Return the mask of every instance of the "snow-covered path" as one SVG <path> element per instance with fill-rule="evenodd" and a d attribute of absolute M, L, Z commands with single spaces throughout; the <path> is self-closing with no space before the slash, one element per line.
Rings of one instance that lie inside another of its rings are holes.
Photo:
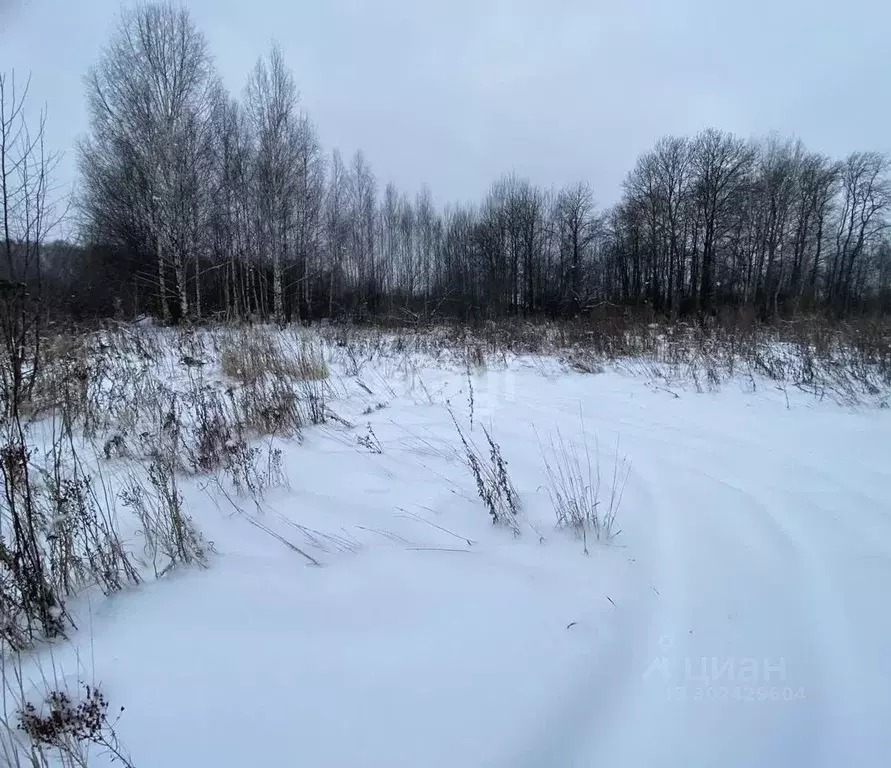
<path fill-rule="evenodd" d="M 669 765 L 882 765 L 891 750 L 886 692 L 891 668 L 883 640 L 891 635 L 891 621 L 882 606 L 891 580 L 891 478 L 887 461 L 891 440 L 885 414 L 851 414 L 800 402 L 791 410 L 772 398 L 760 401 L 727 393 L 675 400 L 651 416 L 652 406 L 614 421 L 635 461 L 627 507 L 635 507 L 635 559 L 651 572 L 659 597 L 629 604 L 616 644 L 622 647 L 621 670 L 612 681 L 616 697 L 597 695 L 598 707 L 615 702 L 607 727 L 581 725 L 585 737 L 563 763 L 588 765 L 593 754 L 608 764 L 646 765 L 660 756 Z"/>
<path fill-rule="evenodd" d="M 887 596 L 891 588 L 891 413 L 885 409 L 856 411 L 794 393 L 732 385 L 719 393 L 669 392 L 627 375 L 552 374 L 540 365 L 519 365 L 474 376 L 475 419 L 492 425 L 521 496 L 528 525 L 519 539 L 492 527 L 454 450 L 459 444 L 444 401 L 467 417 L 467 377 L 433 369 L 401 376 L 385 371 L 391 393 L 367 377 L 368 402 L 345 396 L 333 409 L 361 425 L 353 432 L 332 423 L 287 446 L 285 460 L 291 487 L 272 492 L 264 512 L 234 513 L 194 487 L 187 496 L 196 522 L 219 553 L 208 571 L 186 571 L 91 606 L 90 625 L 75 638 L 114 703 L 128 707 L 118 729 L 138 765 L 487 766 L 677 765 L 682 766 L 885 766 L 891 751 Z M 580 441 L 582 417 L 590 437 L 597 435 L 602 472 L 610 474 L 616 450 L 633 460 L 618 520 L 622 533 L 611 546 L 594 545 L 586 557 L 579 541 L 554 529 L 536 433 Z M 261 515 L 265 524 L 310 550 L 325 566 L 317 569 L 245 520 L 245 514 Z M 373 454 L 355 443 L 368 422 L 384 450 Z M 62 650 L 55 661 L 70 669 L 74 652 Z M 388 406 L 362 416 L 365 407 L 385 397 Z"/>

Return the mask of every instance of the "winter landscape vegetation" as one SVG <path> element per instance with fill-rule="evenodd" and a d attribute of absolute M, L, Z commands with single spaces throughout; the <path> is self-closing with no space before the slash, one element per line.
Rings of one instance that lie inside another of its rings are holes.
<path fill-rule="evenodd" d="M 126 5 L 82 82 L 90 121 L 77 147 L 74 192 L 58 181 L 61 153 L 47 142 L 48 120 L 65 119 L 29 101 L 29 76 L 16 70 L 0 75 L 0 679 L 0 766 L 646 766 L 883 766 L 889 761 L 891 497 L 891 160 L 871 147 L 833 158 L 777 133 L 751 139 L 717 128 L 661 138 L 640 153 L 611 204 L 600 204 L 584 180 L 551 189 L 508 171 L 475 203 L 434 204 L 434 192 L 380 184 L 368 157 L 325 148 L 280 46 L 263 53 L 236 94 L 225 88 L 206 38 L 186 7 L 161 2 Z"/>

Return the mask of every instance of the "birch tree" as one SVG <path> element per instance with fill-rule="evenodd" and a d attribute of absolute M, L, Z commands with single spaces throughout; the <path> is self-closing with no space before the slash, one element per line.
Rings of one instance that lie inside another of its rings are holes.
<path fill-rule="evenodd" d="M 159 305 L 165 321 L 171 318 L 168 285 L 171 272 L 178 317 L 188 317 L 189 307 L 186 272 L 190 254 L 194 259 L 206 182 L 212 96 L 216 79 L 203 35 L 198 31 L 186 10 L 171 3 L 143 4 L 124 11 L 113 37 L 86 78 L 90 132 L 79 146 L 79 161 L 84 183 L 83 206 L 88 219 L 107 241 L 124 243 L 135 250 L 154 254 Z"/>
<path fill-rule="evenodd" d="M 296 202 L 298 196 L 300 164 L 300 128 L 298 110 L 298 93 L 292 73 L 286 67 L 280 47 L 274 44 L 267 58 L 258 60 L 246 90 L 246 106 L 253 132 L 256 170 L 254 179 L 258 196 L 260 227 L 258 234 L 261 249 L 271 263 L 273 275 L 273 310 L 276 321 L 281 324 L 285 321 L 283 269 L 294 239 Z"/>

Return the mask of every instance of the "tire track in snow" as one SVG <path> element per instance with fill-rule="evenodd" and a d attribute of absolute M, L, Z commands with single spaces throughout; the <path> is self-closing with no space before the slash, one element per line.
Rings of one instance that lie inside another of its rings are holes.
<path fill-rule="evenodd" d="M 810 520 L 798 513 L 788 514 L 792 504 L 759 504 L 764 524 L 782 530 L 796 550 L 797 593 L 809 618 L 810 634 L 806 639 L 818 648 L 821 661 L 819 689 L 811 686 L 808 699 L 819 697 L 827 713 L 814 736 L 823 744 L 820 752 L 819 765 L 867 764 L 875 742 L 880 739 L 891 749 L 891 743 L 881 717 L 878 701 L 883 701 L 886 694 L 883 686 L 879 684 L 874 708 L 866 691 L 876 683 L 876 669 L 869 669 L 873 663 L 881 664 L 884 655 L 870 659 L 868 653 L 861 653 L 862 639 L 875 633 L 868 631 L 852 632 L 848 606 L 851 596 L 845 594 L 830 566 L 839 549 L 854 543 L 853 550 L 860 553 L 883 548 L 874 555 L 888 562 L 887 536 L 878 535 L 888 522 L 875 508 L 870 497 L 853 489 L 847 480 L 812 465 L 800 465 L 811 476 L 822 480 L 821 487 L 835 487 L 868 504 L 851 504 L 847 516 L 836 515 L 816 501 L 810 508 Z M 817 515 L 831 517 L 831 526 L 824 530 L 812 519 Z M 888 621 L 883 631 L 876 632 L 887 637 Z M 840 743 L 846 746 L 838 752 Z M 780 517 L 781 507 L 786 513 Z"/>
<path fill-rule="evenodd" d="M 722 689 L 737 681 L 724 679 L 712 685 L 689 676 L 690 667 L 699 677 L 703 657 L 720 669 L 729 663 L 735 675 L 746 660 L 769 658 L 774 666 L 789 654 L 790 673 L 813 682 L 820 655 L 801 654 L 796 638 L 811 638 L 813 622 L 809 610 L 796 602 L 797 588 L 808 576 L 799 571 L 789 583 L 789 564 L 797 561 L 795 540 L 771 518 L 755 495 L 674 461 L 671 474 L 636 472 L 637 500 L 653 512 L 654 537 L 639 557 L 651 563 L 659 595 L 619 611 L 614 628 L 615 635 L 603 656 L 592 655 L 567 708 L 572 713 L 538 754 L 560 755 L 555 764 L 586 764 L 593 754 L 610 764 L 645 764 L 657 741 L 661 750 L 692 765 L 747 765 L 782 754 L 804 764 L 818 764 L 820 754 L 812 736 L 830 720 L 819 699 L 783 702 L 757 701 L 721 701 L 697 700 L 700 690 Z M 662 500 L 685 495 L 666 492 L 668 484 L 718 488 L 713 508 L 682 508 Z M 646 735 L 638 732 L 641 723 L 652 724 Z M 745 737 L 751 732 L 760 733 L 757 742 Z M 774 680 L 783 688 L 794 680 Z"/>
<path fill-rule="evenodd" d="M 760 650 L 775 660 L 778 655 L 785 660 L 785 673 L 793 690 L 803 689 L 805 700 L 792 702 L 771 724 L 774 747 L 764 758 L 779 752 L 791 756 L 796 764 L 835 765 L 850 761 L 859 750 L 863 762 L 878 739 L 889 742 L 865 700 L 876 701 L 878 690 L 866 695 L 875 679 L 854 638 L 868 637 L 873 633 L 849 630 L 845 607 L 851 595 L 844 595 L 826 566 L 833 544 L 820 537 L 820 526 L 804 524 L 798 507 L 808 504 L 807 494 L 799 491 L 798 506 L 788 503 L 780 506 L 744 489 L 761 487 L 754 477 L 746 480 L 730 479 L 723 466 L 709 471 L 675 462 L 673 471 L 695 477 L 693 497 L 709 498 L 708 487 L 720 490 L 711 509 L 676 510 L 675 524 L 687 529 L 686 536 L 715 544 L 724 539 L 723 563 L 709 563 L 707 556 L 698 569 L 698 555 L 687 546 L 675 551 L 686 551 L 687 562 L 678 570 L 687 572 L 681 583 L 686 594 L 699 594 L 697 609 L 690 619 L 702 636 L 703 604 L 720 605 L 722 591 L 731 595 L 735 590 L 730 574 L 748 586 L 739 593 L 750 605 L 741 604 L 742 615 L 736 619 L 737 629 L 710 627 L 705 633 L 708 640 L 684 643 L 687 658 L 710 654 L 709 647 L 726 648 L 727 659 L 754 656 Z M 845 529 L 862 547 L 864 532 L 871 530 L 862 518 L 872 512 L 853 510 Z M 706 579 L 719 586 L 706 601 L 699 585 Z M 836 478 L 825 476 L 826 485 L 839 484 Z M 830 751 L 842 744 L 847 745 L 842 753 Z M 765 724 L 761 721 L 759 738 L 763 741 Z M 871 662 L 881 664 L 884 659 L 872 657 Z M 683 610 L 679 602 L 671 611 Z M 671 549 L 663 549 L 669 559 Z"/>
<path fill-rule="evenodd" d="M 654 552 L 635 551 L 634 583 L 617 603 L 602 610 L 593 605 L 574 638 L 585 647 L 574 656 L 575 662 L 565 683 L 563 695 L 545 713 L 540 729 L 503 765 L 533 768 L 543 765 L 590 765 L 591 755 L 600 752 L 598 744 L 619 726 L 624 713 L 633 709 L 637 678 L 649 662 L 650 649 L 659 640 L 658 629 L 665 624 L 664 610 L 654 583 L 658 578 L 652 564 L 657 562 Z M 658 505 L 657 499 L 650 493 L 645 478 L 634 474 L 632 482 L 638 493 L 651 509 Z M 595 586 L 592 590 L 592 600 L 603 606 L 606 602 Z"/>

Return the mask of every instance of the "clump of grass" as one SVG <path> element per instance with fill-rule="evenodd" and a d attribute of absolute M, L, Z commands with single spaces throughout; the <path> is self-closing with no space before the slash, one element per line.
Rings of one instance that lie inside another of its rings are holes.
<path fill-rule="evenodd" d="M 357 436 L 357 443 L 362 446 L 371 453 L 379 455 L 383 453 L 383 448 L 373 429 L 370 421 L 367 425 L 367 429 L 366 434 Z"/>
<path fill-rule="evenodd" d="M 198 531 L 189 515 L 184 511 L 182 495 L 179 490 L 175 470 L 169 461 L 157 460 L 148 465 L 148 485 L 134 473 L 121 493 L 122 503 L 132 510 L 140 522 L 145 545 L 145 552 L 151 562 L 156 578 L 161 577 L 179 564 L 207 567 L 207 554 L 209 546 Z"/>
<path fill-rule="evenodd" d="M 555 514 L 557 527 L 570 529 L 583 539 L 586 554 L 589 532 L 597 540 L 609 541 L 620 533 L 615 528 L 615 521 L 622 499 L 630 468 L 630 464 L 625 457 L 619 458 L 617 444 L 606 498 L 601 498 L 601 473 L 598 447 L 596 442 L 593 460 L 589 449 L 587 436 L 582 427 L 583 442 L 581 451 L 575 444 L 566 442 L 558 429 L 556 440 L 550 436 L 547 447 L 543 446 L 539 438 L 539 446 L 548 480 L 547 491 Z"/>
<path fill-rule="evenodd" d="M 516 536 L 520 534 L 520 527 L 518 517 L 520 510 L 519 497 L 507 470 L 507 463 L 502 454 L 500 447 L 486 428 L 482 427 L 488 446 L 488 452 L 481 451 L 461 428 L 450 407 L 449 412 L 463 447 L 465 463 L 474 478 L 479 496 L 485 505 L 492 519 L 493 524 L 508 526 Z"/>
<path fill-rule="evenodd" d="M 601 362 L 597 359 L 596 355 L 589 350 L 583 349 L 575 349 L 567 357 L 567 363 L 569 367 L 577 372 L 587 374 L 600 374 L 604 372 L 604 368 Z"/>
<path fill-rule="evenodd" d="M 237 421 L 245 432 L 257 436 L 267 435 L 292 436 L 299 433 L 301 429 L 314 418 L 320 418 L 316 411 L 319 405 L 308 403 L 306 407 L 312 409 L 312 415 L 305 414 L 305 409 L 297 393 L 287 382 L 276 379 L 251 382 L 242 388 L 230 392 Z"/>
<path fill-rule="evenodd" d="M 31 702 L 26 703 L 20 715 L 20 727 L 34 743 L 57 748 L 63 747 L 69 740 L 94 742 L 100 738 L 103 724 L 107 719 L 108 703 L 100 689 L 85 685 L 85 697 L 78 701 L 73 701 L 65 691 L 51 691 L 45 701 L 46 711 L 41 711 Z"/>
<path fill-rule="evenodd" d="M 73 468 L 64 473 L 61 469 L 62 462 L 57 459 L 54 463 L 54 472 L 45 474 L 46 497 L 50 505 L 46 537 L 47 565 L 57 592 L 69 596 L 76 594 L 81 588 L 96 584 L 108 595 L 140 582 L 139 574 L 119 534 L 113 501 L 102 476 L 91 477 L 83 472 L 77 457 L 71 459 Z"/>
<path fill-rule="evenodd" d="M 134 768 L 130 757 L 118 738 L 116 727 L 124 711 L 122 706 L 112 716 L 109 702 L 101 685 L 79 682 L 77 691 L 68 690 L 55 673 L 52 680 L 48 679 L 38 663 L 44 693 L 38 702 L 26 695 L 21 656 L 3 653 L 0 657 L 0 678 L 2 701 L 0 709 L 0 762 L 13 768 L 49 768 L 54 765 L 63 768 L 85 768 L 92 763 L 93 750 L 111 764 L 119 763 L 126 768 Z"/>
<path fill-rule="evenodd" d="M 296 369 L 282 353 L 281 349 L 270 334 L 261 329 L 235 329 L 223 336 L 219 351 L 220 364 L 223 372 L 229 378 L 242 383 L 252 382 L 263 379 L 268 375 L 283 377 L 296 377 Z"/>
<path fill-rule="evenodd" d="M 264 329 L 252 328 L 231 331 L 223 337 L 219 346 L 219 354 L 222 371 L 229 378 L 242 383 L 251 383 L 268 378 L 309 381 L 320 381 L 328 378 L 329 371 L 321 346 L 313 343 L 297 334 L 289 338 L 279 333 L 270 332 Z"/>
<path fill-rule="evenodd" d="M 479 373 L 484 372 L 487 368 L 487 362 L 485 349 L 481 342 L 475 341 L 468 341 L 465 350 L 465 360 L 468 371 L 472 370 Z"/>
<path fill-rule="evenodd" d="M 221 366 L 225 375 L 241 384 L 241 388 L 229 390 L 238 422 L 248 431 L 263 435 L 294 435 L 306 424 L 323 424 L 326 420 L 326 382 L 329 376 L 329 369 L 321 346 L 297 334 L 290 337 L 260 329 L 243 329 L 224 336 L 219 351 Z"/>
<path fill-rule="evenodd" d="M 327 380 L 330 374 L 329 367 L 325 359 L 324 352 L 322 346 L 305 337 L 294 335 L 295 344 L 290 347 L 296 362 L 297 377 L 301 380 L 306 382 Z"/>
<path fill-rule="evenodd" d="M 224 463 L 232 448 L 241 440 L 233 432 L 223 398 L 218 392 L 207 387 L 202 387 L 196 392 L 192 402 L 192 411 L 194 423 L 194 438 L 190 447 L 189 463 L 194 472 L 211 472 Z"/>

